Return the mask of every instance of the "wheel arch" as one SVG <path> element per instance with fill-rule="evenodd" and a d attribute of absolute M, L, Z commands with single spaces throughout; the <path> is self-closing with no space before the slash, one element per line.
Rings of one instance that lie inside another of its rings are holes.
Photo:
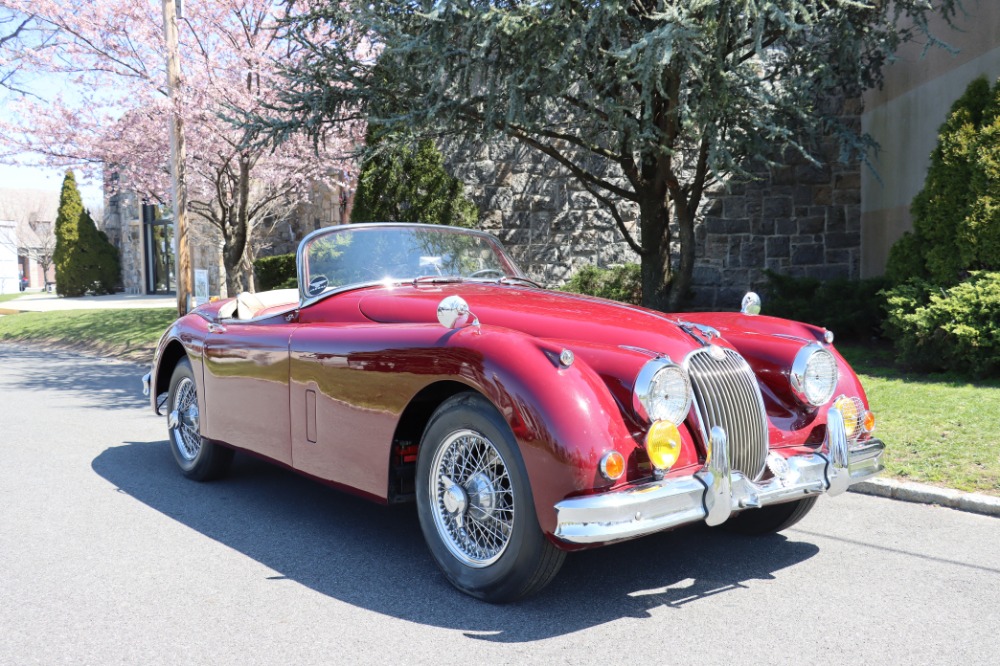
<path fill-rule="evenodd" d="M 159 355 L 155 375 L 155 384 L 153 387 L 154 402 L 155 397 L 167 392 L 169 389 L 170 381 L 175 368 L 180 360 L 188 356 L 187 351 L 179 340 L 174 339 L 167 343 Z M 154 407 L 156 414 L 160 413 L 158 403 Z"/>
<path fill-rule="evenodd" d="M 393 435 L 388 480 L 387 498 L 390 503 L 409 502 L 414 498 L 416 457 L 424 432 L 435 411 L 448 399 L 463 392 L 472 392 L 493 403 L 487 396 L 473 386 L 452 380 L 441 380 L 424 387 L 413 397 L 402 412 Z"/>

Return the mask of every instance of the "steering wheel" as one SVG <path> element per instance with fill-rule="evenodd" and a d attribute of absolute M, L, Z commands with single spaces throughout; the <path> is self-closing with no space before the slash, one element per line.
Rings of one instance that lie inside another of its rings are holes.
<path fill-rule="evenodd" d="M 468 277 L 472 278 L 483 277 L 492 277 L 501 278 L 505 276 L 505 274 L 502 270 L 493 268 L 484 269 L 478 270 L 470 274 Z"/>

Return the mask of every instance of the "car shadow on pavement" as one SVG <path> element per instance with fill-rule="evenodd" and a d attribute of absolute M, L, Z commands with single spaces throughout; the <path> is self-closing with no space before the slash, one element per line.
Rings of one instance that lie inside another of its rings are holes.
<path fill-rule="evenodd" d="M 300 477 L 294 473 L 244 455 L 237 455 L 228 478 L 212 483 L 195 483 L 179 475 L 166 441 L 125 443 L 105 450 L 92 463 L 93 470 L 120 490 L 163 514 L 255 560 L 278 573 L 271 580 L 291 580 L 346 603 L 408 621 L 462 631 L 472 638 L 503 643 L 529 642 L 567 634 L 624 618 L 648 618 L 654 608 L 679 608 L 714 595 L 728 594 L 746 587 L 748 581 L 774 579 L 774 573 L 813 557 L 819 550 L 814 544 L 792 541 L 780 535 L 748 539 L 703 527 L 687 528 L 603 548 L 570 554 L 555 581 L 538 595 L 518 603 L 495 607 L 457 592 L 436 568 L 423 542 L 414 505 L 381 506 Z"/>
<path fill-rule="evenodd" d="M 132 363 L 111 361 L 107 359 L 83 355 L 76 352 L 47 349 L 37 346 L 18 346 L 3 343 L 0 347 L 0 360 L 7 358 L 30 363 L 32 368 L 31 377 L 21 378 L 16 385 L 17 390 L 24 391 L 59 390 L 75 401 L 79 401 L 86 406 L 102 409 L 125 409 L 148 406 L 150 400 L 142 395 L 141 367 Z M 0 387 L 4 386 L 4 378 L 0 375 Z"/>

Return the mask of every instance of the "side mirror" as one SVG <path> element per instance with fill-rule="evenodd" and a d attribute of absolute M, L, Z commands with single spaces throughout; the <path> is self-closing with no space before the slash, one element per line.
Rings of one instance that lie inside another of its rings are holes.
<path fill-rule="evenodd" d="M 754 292 L 748 292 L 742 299 L 741 313 L 748 315 L 758 315 L 761 311 L 761 300 L 758 294 Z"/>
<path fill-rule="evenodd" d="M 445 298 L 440 302 L 437 308 L 437 317 L 442 326 L 448 329 L 455 329 L 467 326 L 479 326 L 479 322 L 475 315 L 470 312 L 469 307 L 466 301 L 457 295 L 453 295 Z"/>

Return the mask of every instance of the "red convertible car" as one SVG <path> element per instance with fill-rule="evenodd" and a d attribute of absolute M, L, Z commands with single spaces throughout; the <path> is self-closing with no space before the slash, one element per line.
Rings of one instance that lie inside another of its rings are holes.
<path fill-rule="evenodd" d="M 543 289 L 526 278 L 489 234 L 440 226 L 389 223 L 325 228 L 305 237 L 297 252 L 298 289 L 249 294 L 202 306 L 176 321 L 160 340 L 151 372 L 144 378 L 155 412 L 167 414 L 170 447 L 183 474 L 200 481 L 223 475 L 235 449 L 251 452 L 308 476 L 383 503 L 415 501 L 420 524 L 433 558 L 457 589 L 492 602 L 510 601 L 538 591 L 556 575 L 567 551 L 629 539 L 699 521 L 748 534 L 778 531 L 803 518 L 821 494 L 835 495 L 882 470 L 883 443 L 871 435 L 875 424 L 861 383 L 834 347 L 832 333 L 811 325 L 759 315 L 760 300 L 751 292 L 739 313 L 666 314 L 610 301 Z"/>

